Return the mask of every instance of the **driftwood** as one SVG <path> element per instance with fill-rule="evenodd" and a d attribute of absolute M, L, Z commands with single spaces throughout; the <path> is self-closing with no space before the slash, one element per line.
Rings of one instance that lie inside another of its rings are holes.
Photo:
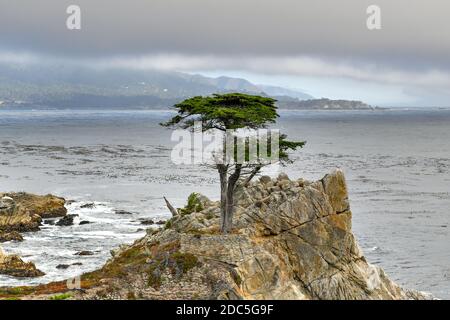
<path fill-rule="evenodd" d="M 178 212 L 178 210 L 173 207 L 167 199 L 166 197 L 163 197 L 165 201 L 167 207 L 172 214 L 173 217 L 175 217 L 179 215 Z"/>

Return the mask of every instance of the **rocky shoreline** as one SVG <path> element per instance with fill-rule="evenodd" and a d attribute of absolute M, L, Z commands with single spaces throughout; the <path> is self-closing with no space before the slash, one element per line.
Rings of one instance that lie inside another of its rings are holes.
<path fill-rule="evenodd" d="M 67 213 L 65 206 L 65 199 L 51 195 L 39 196 L 21 192 L 22 193 L 0 193 L 0 243 L 8 241 L 24 241 L 21 233 L 28 232 L 34 232 L 39 230 L 44 218 L 64 217 Z M 38 270 L 32 262 L 24 262 L 21 258 L 16 255 L 7 255 L 2 251 L 0 251 L 0 274 L 8 275 L 16 277 L 36 277 L 44 275 L 43 271 Z"/>
<path fill-rule="evenodd" d="M 264 177 L 237 191 L 235 222 L 233 232 L 227 235 L 219 234 L 220 204 L 196 193 L 189 198 L 197 204 L 178 209 L 178 213 L 161 228 L 149 228 L 145 237 L 128 246 L 123 246 L 111 252 L 112 258 L 100 269 L 80 276 L 78 286 L 63 281 L 32 287 L 0 287 L 0 298 L 31 299 L 53 299 L 56 295 L 68 299 L 405 299 L 426 299 L 430 297 L 421 293 L 401 288 L 390 280 L 381 269 L 367 262 L 351 231 L 351 213 L 344 175 L 339 170 L 314 183 L 302 179 L 292 180 L 282 174 L 276 179 Z"/>

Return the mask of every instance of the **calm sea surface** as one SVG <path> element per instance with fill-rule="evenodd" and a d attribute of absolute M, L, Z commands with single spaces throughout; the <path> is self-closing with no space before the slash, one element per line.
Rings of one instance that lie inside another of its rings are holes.
<path fill-rule="evenodd" d="M 145 234 L 140 220 L 146 218 L 160 219 L 169 217 L 161 196 L 166 195 L 176 206 L 182 206 L 190 192 L 199 191 L 214 199 L 218 199 L 218 180 L 215 172 L 205 167 L 191 166 L 176 166 L 170 162 L 170 150 L 176 143 L 170 140 L 171 131 L 157 125 L 171 115 L 162 111 L 17 111 L 0 110 L 0 191 L 24 191 L 43 194 L 52 193 L 76 201 L 68 207 L 69 212 L 80 215 L 72 227 L 44 226 L 40 232 L 26 234 L 24 243 L 3 243 L 6 252 L 19 254 L 45 272 L 45 277 L 28 280 L 0 276 L 0 285 L 32 284 L 66 278 L 101 266 L 110 255 L 108 251 L 122 243 L 129 243 Z M 294 139 L 308 140 L 306 147 L 292 156 L 297 162 L 283 169 L 293 178 L 318 179 L 335 168 L 342 168 L 347 176 L 353 214 L 353 229 L 369 261 L 383 267 L 392 279 L 409 288 L 430 292 L 440 298 L 450 298 L 450 110 L 389 110 L 385 111 L 340 111 L 282 112 L 277 127 Z M 57 269 L 57 264 L 69 264 L 81 261 L 82 266 L 73 266 L 65 270 Z M 95 251 L 95 255 L 83 257 L 73 256 L 79 250 Z M 115 208 L 130 211 L 132 215 L 119 215 L 114 213 Z M 95 208 L 81 208 L 82 204 L 95 202 Z M 89 220 L 92 224 L 78 225 L 79 220 Z"/>

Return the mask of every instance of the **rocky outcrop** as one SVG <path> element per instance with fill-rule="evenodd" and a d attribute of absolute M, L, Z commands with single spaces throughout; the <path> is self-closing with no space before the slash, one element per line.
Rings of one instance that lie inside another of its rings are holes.
<path fill-rule="evenodd" d="M 67 212 L 64 199 L 50 195 L 41 196 L 24 193 L 0 193 L 0 242 L 13 241 L 23 241 L 23 236 L 19 233 L 23 232 L 38 231 L 43 218 L 49 218 L 61 216 L 65 216 Z M 32 262 L 24 262 L 18 255 L 5 255 L 0 249 L 0 274 L 18 277 L 37 277 L 45 274 L 37 269 Z"/>
<path fill-rule="evenodd" d="M 65 207 L 65 199 L 49 195 L 41 196 L 24 193 L 0 193 L 0 233 L 6 234 L 14 231 L 18 232 L 37 231 L 43 218 L 61 217 L 66 215 L 67 211 Z"/>
<path fill-rule="evenodd" d="M 424 295 L 401 288 L 390 280 L 381 269 L 368 263 L 364 257 L 351 230 L 351 213 L 345 179 L 341 171 L 337 171 L 316 182 L 309 182 L 302 179 L 292 181 L 284 174 L 275 179 L 264 177 L 244 188 L 237 190 L 234 228 L 230 234 L 224 235 L 219 232 L 220 204 L 199 195 L 191 196 L 190 200 L 198 204 L 198 210 L 178 210 L 178 215 L 167 222 L 162 229 L 148 228 L 147 235 L 130 246 L 124 246 L 112 252 L 113 256 L 102 269 L 81 276 L 81 286 L 84 290 L 73 293 L 72 299 L 424 299 Z M 46 291 L 43 287 L 38 290 Z"/>
<path fill-rule="evenodd" d="M 95 254 L 91 251 L 80 251 L 78 252 L 77 252 L 73 255 L 82 256 L 90 256 Z"/>
<path fill-rule="evenodd" d="M 45 275 L 42 271 L 38 270 L 32 262 L 24 262 L 21 258 L 16 255 L 7 255 L 0 249 L 0 274 L 2 274 L 17 277 L 37 277 Z"/>
<path fill-rule="evenodd" d="M 74 223 L 74 219 L 79 215 L 73 214 L 69 214 L 57 221 L 56 224 L 58 226 L 72 226 Z"/>
<path fill-rule="evenodd" d="M 0 193 L 0 198 L 5 197 L 12 199 L 17 205 L 26 209 L 32 214 L 38 215 L 42 218 L 49 218 L 62 217 L 66 215 L 67 211 L 65 207 L 65 198 L 57 197 L 53 195 L 46 195 L 42 196 L 22 192 L 18 193 Z"/>
<path fill-rule="evenodd" d="M 0 232 L 0 243 L 10 241 L 23 241 L 23 238 L 21 234 L 15 231 L 11 232 Z"/>

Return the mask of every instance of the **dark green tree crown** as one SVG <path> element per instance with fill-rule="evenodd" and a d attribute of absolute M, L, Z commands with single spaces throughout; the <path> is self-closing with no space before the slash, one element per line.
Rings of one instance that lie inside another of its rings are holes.
<path fill-rule="evenodd" d="M 178 114 L 166 123 L 161 124 L 165 126 L 177 126 L 184 129 L 192 128 L 195 121 L 202 121 L 204 131 L 211 129 L 217 129 L 221 130 L 245 128 L 256 129 L 266 127 L 269 123 L 274 123 L 279 116 L 276 111 L 275 99 L 270 98 L 239 93 L 229 93 L 225 94 L 216 94 L 205 97 L 199 96 L 187 99 L 173 106 L 178 110 Z"/>

